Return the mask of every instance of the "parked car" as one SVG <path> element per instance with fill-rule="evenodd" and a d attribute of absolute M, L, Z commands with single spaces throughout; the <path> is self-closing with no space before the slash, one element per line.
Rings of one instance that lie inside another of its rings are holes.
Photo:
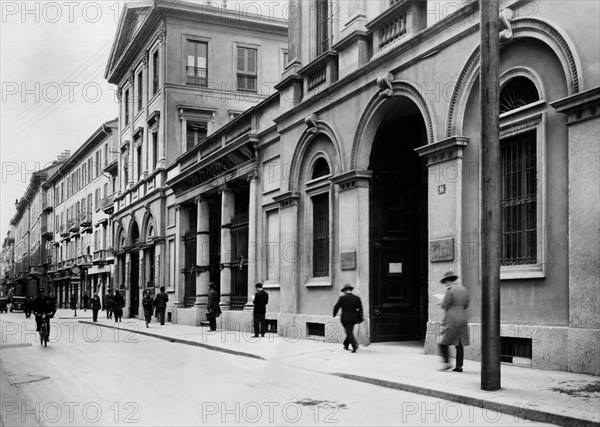
<path fill-rule="evenodd" d="M 24 308 L 26 297 L 18 296 L 14 296 L 12 299 L 12 303 L 10 308 L 10 312 L 17 311 L 24 311 Z"/>
<path fill-rule="evenodd" d="M 9 298 L 4 297 L 0 297 L 0 313 L 3 312 L 7 313 L 8 299 Z"/>

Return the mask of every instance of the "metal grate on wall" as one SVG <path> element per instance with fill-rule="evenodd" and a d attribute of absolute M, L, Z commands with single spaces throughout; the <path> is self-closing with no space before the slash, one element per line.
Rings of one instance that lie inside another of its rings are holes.
<path fill-rule="evenodd" d="M 515 364 L 531 366 L 532 362 L 532 338 L 501 337 L 501 361 L 503 362 Z"/>
<path fill-rule="evenodd" d="M 325 324 L 321 323 L 312 323 L 308 322 L 306 323 L 307 327 L 307 336 L 314 336 L 325 337 Z"/>

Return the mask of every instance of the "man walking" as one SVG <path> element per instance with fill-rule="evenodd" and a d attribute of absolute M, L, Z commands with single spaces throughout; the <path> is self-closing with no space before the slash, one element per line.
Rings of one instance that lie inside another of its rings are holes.
<path fill-rule="evenodd" d="M 340 297 L 333 310 L 333 318 L 337 315 L 338 310 L 341 308 L 341 322 L 345 330 L 346 338 L 343 343 L 344 349 L 349 351 L 349 345 L 352 345 L 352 353 L 356 352 L 359 346 L 353 334 L 353 329 L 355 324 L 360 323 L 364 320 L 362 304 L 360 297 L 352 294 L 353 287 L 346 283 L 341 290 L 344 294 Z"/>
<path fill-rule="evenodd" d="M 93 315 L 93 322 L 97 322 L 98 314 L 99 309 L 100 311 L 101 306 L 101 302 L 97 292 L 95 292 L 91 300 L 91 307 Z"/>
<path fill-rule="evenodd" d="M 446 292 L 440 304 L 445 313 L 442 323 L 442 332 L 439 341 L 439 346 L 443 361 L 443 366 L 440 370 L 447 370 L 451 368 L 449 361 L 449 345 L 456 345 L 456 365 L 453 371 L 462 372 L 463 368 L 464 351 L 463 346 L 469 345 L 468 314 L 467 309 L 469 305 L 469 291 L 458 280 L 458 276 L 451 271 L 447 271 L 443 276 L 440 282 L 447 285 Z"/>
<path fill-rule="evenodd" d="M 165 287 L 161 285 L 159 294 L 155 297 L 154 304 L 156 307 L 156 314 L 161 325 L 164 325 L 165 321 L 165 313 L 168 300 L 168 296 L 165 292 Z"/>
<path fill-rule="evenodd" d="M 262 283 L 258 283 L 255 285 L 256 293 L 254 299 L 253 319 L 254 321 L 254 337 L 258 337 L 260 332 L 260 336 L 264 337 L 266 330 L 266 306 L 268 303 L 268 293 L 261 288 L 263 287 Z"/>
<path fill-rule="evenodd" d="M 109 289 L 106 294 L 104 300 L 104 305 L 106 312 L 107 319 L 111 319 L 113 314 L 114 300 L 113 292 L 112 289 Z"/>
<path fill-rule="evenodd" d="M 90 298 L 87 294 L 86 291 L 83 295 L 82 300 L 83 304 L 84 312 L 86 312 L 88 307 L 89 307 Z"/>

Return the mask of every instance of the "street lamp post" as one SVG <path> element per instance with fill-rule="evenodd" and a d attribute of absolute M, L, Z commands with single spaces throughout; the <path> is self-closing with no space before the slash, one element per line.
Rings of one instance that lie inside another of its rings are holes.
<path fill-rule="evenodd" d="M 481 340 L 481 389 L 491 391 L 500 389 L 500 292 L 499 285 L 501 248 L 500 241 L 500 178 L 499 98 L 499 0 L 480 0 L 480 33 L 481 37 L 480 52 L 480 88 L 482 171 L 482 267 Z"/>

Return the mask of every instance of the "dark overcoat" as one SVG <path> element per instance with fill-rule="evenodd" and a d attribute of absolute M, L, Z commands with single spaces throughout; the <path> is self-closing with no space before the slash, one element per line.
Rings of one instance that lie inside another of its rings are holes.
<path fill-rule="evenodd" d="M 341 317 L 341 322 L 348 322 L 359 323 L 363 321 L 363 310 L 362 303 L 360 297 L 351 293 L 347 293 L 339 297 L 338 301 L 335 305 L 333 311 L 333 317 L 337 316 L 337 312 L 341 309 L 342 312 Z"/>
<path fill-rule="evenodd" d="M 154 298 L 150 295 L 145 295 L 142 300 L 142 304 L 144 311 L 144 315 L 147 316 L 152 316 L 153 312 Z"/>

